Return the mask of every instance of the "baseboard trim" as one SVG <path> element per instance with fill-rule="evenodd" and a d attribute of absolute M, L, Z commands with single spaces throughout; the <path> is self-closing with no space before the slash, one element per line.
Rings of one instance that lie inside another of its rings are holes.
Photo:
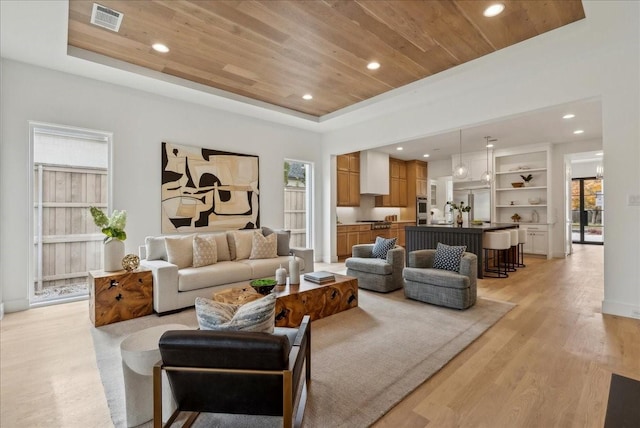
<path fill-rule="evenodd" d="M 629 318 L 640 319 L 640 306 L 630 305 L 625 303 L 603 300 L 602 303 L 602 313 L 605 314 L 616 315 L 625 317 Z"/>
<path fill-rule="evenodd" d="M 19 299 L 15 300 L 7 301 L 3 302 L 3 313 L 5 312 L 7 313 L 23 311 L 29 309 L 30 305 L 28 299 Z"/>

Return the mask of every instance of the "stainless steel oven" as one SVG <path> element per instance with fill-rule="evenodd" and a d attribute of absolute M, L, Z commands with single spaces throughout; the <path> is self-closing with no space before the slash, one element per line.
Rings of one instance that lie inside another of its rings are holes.
<path fill-rule="evenodd" d="M 429 208 L 428 201 L 426 197 L 418 197 L 416 201 L 416 219 L 417 225 L 427 225 L 429 218 Z"/>

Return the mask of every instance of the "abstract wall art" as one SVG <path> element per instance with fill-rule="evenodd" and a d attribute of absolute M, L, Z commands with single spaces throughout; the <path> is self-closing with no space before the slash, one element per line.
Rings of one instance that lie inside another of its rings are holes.
<path fill-rule="evenodd" d="M 259 227 L 259 156 L 226 152 L 212 149 L 192 147 L 162 142 L 162 188 L 161 192 L 162 206 L 162 233 L 219 231 Z"/>

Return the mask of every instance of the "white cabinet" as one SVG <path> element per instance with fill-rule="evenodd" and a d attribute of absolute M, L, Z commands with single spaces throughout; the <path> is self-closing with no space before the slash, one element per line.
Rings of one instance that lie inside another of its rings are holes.
<path fill-rule="evenodd" d="M 546 226 L 531 226 L 525 227 L 527 238 L 527 240 L 523 247 L 523 251 L 528 254 L 547 255 L 548 253 L 548 232 Z"/>

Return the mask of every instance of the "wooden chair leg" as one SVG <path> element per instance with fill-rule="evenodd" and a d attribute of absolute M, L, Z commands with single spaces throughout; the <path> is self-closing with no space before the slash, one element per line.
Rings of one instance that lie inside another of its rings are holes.
<path fill-rule="evenodd" d="M 153 420 L 154 428 L 162 428 L 162 367 L 158 362 L 153 368 Z"/>

